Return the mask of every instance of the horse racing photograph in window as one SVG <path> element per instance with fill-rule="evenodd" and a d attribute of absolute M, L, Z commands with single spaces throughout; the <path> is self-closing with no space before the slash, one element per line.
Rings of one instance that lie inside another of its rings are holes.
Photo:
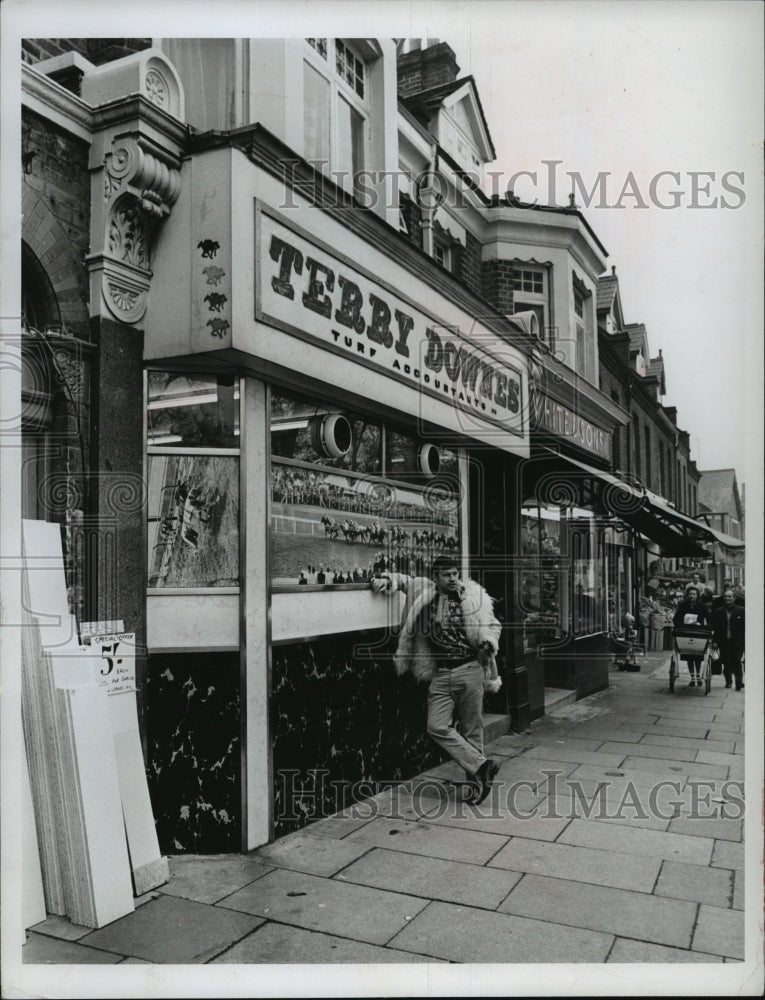
<path fill-rule="evenodd" d="M 434 557 L 443 552 L 459 552 L 459 512 L 460 496 L 456 452 L 430 445 L 357 414 L 299 398 L 273 393 L 271 408 L 271 546 L 272 587 L 364 585 L 378 572 L 392 571 L 426 576 Z"/>

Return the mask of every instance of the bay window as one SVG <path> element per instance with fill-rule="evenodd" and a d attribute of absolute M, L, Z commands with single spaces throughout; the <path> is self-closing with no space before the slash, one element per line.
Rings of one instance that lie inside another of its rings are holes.
<path fill-rule="evenodd" d="M 534 267 L 522 262 L 515 262 L 513 273 L 513 308 L 515 313 L 528 311 L 532 311 L 537 315 L 540 338 L 554 348 L 552 328 L 550 324 L 549 291 L 548 270 L 543 267 Z"/>

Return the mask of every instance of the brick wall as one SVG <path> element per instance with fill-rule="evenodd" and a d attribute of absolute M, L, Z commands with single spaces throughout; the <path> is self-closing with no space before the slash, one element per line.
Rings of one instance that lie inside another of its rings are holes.
<path fill-rule="evenodd" d="M 147 48 L 151 46 L 151 39 L 121 39 L 117 38 L 101 39 L 69 38 L 59 39 L 36 38 L 38 39 L 22 39 L 22 61 L 32 64 L 71 51 L 78 52 L 94 64 L 99 65 Z"/>
<path fill-rule="evenodd" d="M 69 332 L 84 340 L 89 338 L 88 276 L 84 259 L 89 250 L 90 177 L 87 169 L 88 149 L 86 144 L 31 112 L 25 110 L 22 117 L 22 152 L 29 165 L 22 175 L 22 238 L 47 275 L 58 303 L 62 322 Z"/>
<path fill-rule="evenodd" d="M 473 292 L 478 295 L 482 295 L 481 268 L 481 245 L 478 240 L 466 231 L 466 247 L 459 244 L 454 245 L 454 254 L 453 271 L 456 277 Z"/>
<path fill-rule="evenodd" d="M 453 50 L 447 43 L 443 42 L 434 46 L 409 52 L 399 57 L 397 65 L 398 85 L 399 96 L 403 98 L 427 89 L 456 80 L 459 70 Z"/>
<path fill-rule="evenodd" d="M 87 144 L 24 108 L 22 116 L 22 148 L 23 160 L 21 201 L 22 215 L 22 279 L 30 325 L 61 324 L 66 336 L 41 342 L 31 339 L 25 349 L 28 358 L 36 352 L 45 358 L 52 401 L 51 424 L 45 430 L 24 426 L 25 444 L 35 438 L 50 456 L 50 479 L 37 484 L 37 495 L 44 508 L 38 516 L 70 526 L 65 555 L 71 606 L 81 619 L 85 616 L 85 566 L 81 544 L 74 537 L 83 516 L 88 514 L 87 479 L 91 417 L 91 367 L 88 276 L 85 260 L 89 247 L 90 182 Z M 34 497 L 27 496 L 24 504 L 34 507 Z"/>
<path fill-rule="evenodd" d="M 481 294 L 494 308 L 506 315 L 514 313 L 514 299 L 513 278 L 514 270 L 512 262 L 503 260 L 490 260 L 481 262 Z"/>
<path fill-rule="evenodd" d="M 664 427 L 663 423 L 655 419 L 655 411 L 649 405 L 645 405 L 633 394 L 630 410 L 634 425 L 635 417 L 639 427 L 640 464 L 642 481 L 652 491 L 662 494 L 668 499 L 676 501 L 676 477 L 675 470 L 677 454 L 674 443 L 674 434 Z M 634 454 L 635 442 L 631 441 L 633 468 L 635 464 Z M 661 467 L 662 459 L 664 468 L 663 481 Z M 685 504 L 678 505 L 685 509 Z"/>
<path fill-rule="evenodd" d="M 627 402 L 626 388 L 622 380 L 617 377 L 609 368 L 601 364 L 600 369 L 600 390 L 607 397 L 621 406 L 626 408 Z M 614 430 L 612 440 L 612 462 L 614 467 L 627 472 L 630 468 L 630 460 L 628 448 L 628 432 L 625 426 L 617 426 Z"/>

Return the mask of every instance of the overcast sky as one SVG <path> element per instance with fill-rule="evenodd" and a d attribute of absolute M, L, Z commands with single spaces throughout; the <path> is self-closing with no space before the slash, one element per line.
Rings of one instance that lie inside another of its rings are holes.
<path fill-rule="evenodd" d="M 537 183 L 526 177 L 514 186 L 519 196 L 548 201 L 550 167 L 542 161 L 556 160 L 557 202 L 566 205 L 572 182 L 566 172 L 578 172 L 588 192 L 605 170 L 605 199 L 597 193 L 588 209 L 579 193 L 576 199 L 617 269 L 625 321 L 646 323 L 651 354 L 664 353 L 667 389 L 664 404 L 678 406 L 678 424 L 691 434 L 692 454 L 702 470 L 735 466 L 740 481 L 746 479 L 744 432 L 760 422 L 760 401 L 744 392 L 744 373 L 761 366 L 762 305 L 762 6 L 757 3 L 678 2 L 668 3 L 552 2 L 457 4 L 464 30 L 445 24 L 442 37 L 454 47 L 463 74 L 474 74 L 497 151 L 496 169 L 509 175 L 518 170 L 537 171 Z M 650 184 L 662 170 L 680 174 L 679 182 L 667 175 Z M 691 172 L 713 173 L 693 180 Z"/>
<path fill-rule="evenodd" d="M 749 478 L 762 477 L 761 437 L 762 341 L 762 5 L 756 0 L 675 0 L 671 3 L 604 0 L 341 0 L 337 2 L 270 0 L 134 2 L 124 8 L 71 0 L 64 4 L 48 4 L 45 25 L 33 17 L 37 35 L 229 35 L 330 34 L 438 38 L 454 47 L 463 75 L 474 74 L 497 152 L 492 169 L 501 172 L 500 190 L 515 171 L 537 171 L 537 184 L 526 178 L 513 185 L 518 196 L 550 201 L 547 161 L 556 160 L 557 202 L 566 205 L 571 186 L 567 172 L 577 172 L 588 192 L 605 171 L 605 199 L 596 196 L 588 209 L 580 193 L 577 200 L 617 269 L 626 322 L 645 322 L 652 355 L 663 349 L 667 386 L 664 404 L 677 406 L 679 424 L 691 434 L 692 454 L 702 470 L 735 466 L 740 481 L 746 481 L 745 448 L 749 441 Z M 667 175 L 650 184 L 662 170 L 680 174 L 679 183 Z M 698 178 L 695 198 L 691 171 L 714 174 Z"/>

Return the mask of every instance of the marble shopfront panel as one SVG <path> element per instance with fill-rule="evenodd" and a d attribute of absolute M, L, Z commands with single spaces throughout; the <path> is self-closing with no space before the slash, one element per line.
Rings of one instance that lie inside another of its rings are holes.
<path fill-rule="evenodd" d="M 239 654 L 235 652 L 159 654 L 150 656 L 148 683 L 149 728 L 148 778 L 160 849 L 168 853 L 223 853 L 240 851 L 241 841 Z"/>
<path fill-rule="evenodd" d="M 278 837 L 331 814 L 355 801 L 381 790 L 386 782 L 405 780 L 441 761 L 441 754 L 426 734 L 426 685 L 417 685 L 409 675 L 397 677 L 390 655 L 391 645 L 386 630 L 373 630 L 274 647 L 272 657 L 271 725 L 274 775 L 274 835 Z"/>

